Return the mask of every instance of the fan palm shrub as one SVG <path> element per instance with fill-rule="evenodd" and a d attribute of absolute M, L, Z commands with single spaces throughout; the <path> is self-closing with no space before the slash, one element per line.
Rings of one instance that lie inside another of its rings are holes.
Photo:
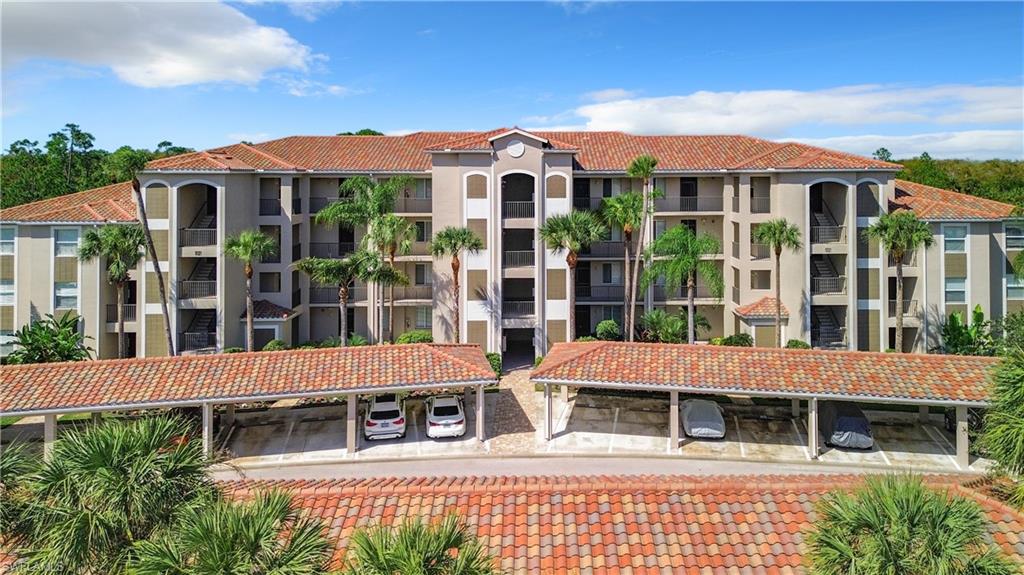
<path fill-rule="evenodd" d="M 391 528 L 380 526 L 357 531 L 352 535 L 346 572 L 351 575 L 391 575 L 398 574 L 437 575 L 494 575 L 498 572 L 494 566 L 495 560 L 455 515 L 450 515 L 438 523 L 428 524 L 421 520 L 410 520 Z"/>
<path fill-rule="evenodd" d="M 11 364 L 22 364 L 90 360 L 93 349 L 86 345 L 86 340 L 91 338 L 82 334 L 79 328 L 80 317 L 72 313 L 66 313 L 57 318 L 50 314 L 46 314 L 43 319 L 21 327 L 14 335 L 14 350 L 7 356 L 6 361 Z"/>
<path fill-rule="evenodd" d="M 341 259 L 333 259 L 309 257 L 294 263 L 294 267 L 305 274 L 315 283 L 322 285 L 333 285 L 338 286 L 340 326 L 340 346 L 347 347 L 349 343 L 348 308 L 350 297 L 350 289 L 355 281 L 367 281 L 370 277 L 370 267 L 377 257 L 364 249 L 361 249 Z"/>
<path fill-rule="evenodd" d="M 693 344 L 696 339 L 696 323 L 695 293 L 697 278 L 701 279 L 715 297 L 721 297 L 724 287 L 722 273 L 715 261 L 707 258 L 720 252 L 720 244 L 717 239 L 706 233 L 696 234 L 687 226 L 680 225 L 670 229 L 655 240 L 651 247 L 647 258 L 650 262 L 645 271 L 643 283 L 645 287 L 659 278 L 664 278 L 666 288 L 673 289 L 685 284 L 687 291 L 687 342 Z"/>
<path fill-rule="evenodd" d="M 1006 354 L 993 372 L 992 405 L 985 415 L 981 442 L 990 457 L 997 462 L 999 469 L 1016 483 L 1016 488 L 1011 497 L 1011 502 L 1019 508 L 1024 509 L 1024 351 L 1017 347 Z"/>

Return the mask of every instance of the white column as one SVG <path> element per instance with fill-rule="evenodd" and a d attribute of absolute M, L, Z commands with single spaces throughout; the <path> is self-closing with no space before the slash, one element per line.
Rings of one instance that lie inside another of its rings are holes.
<path fill-rule="evenodd" d="M 679 395 L 677 391 L 670 391 L 670 439 L 669 452 L 674 453 L 679 449 Z"/>
<path fill-rule="evenodd" d="M 968 411 L 966 406 L 956 406 L 956 461 L 959 468 L 965 470 L 969 468 L 970 461 L 969 446 L 968 423 Z"/>
<path fill-rule="evenodd" d="M 818 403 L 817 398 L 810 398 L 808 402 L 808 445 L 811 458 L 817 460 L 819 455 L 819 442 L 818 419 Z"/>
<path fill-rule="evenodd" d="M 234 425 L 235 419 L 235 404 L 227 404 L 225 410 L 224 418 L 222 424 L 223 429 L 230 429 Z"/>
<path fill-rule="evenodd" d="M 357 412 L 358 396 L 355 394 L 351 394 L 346 397 L 347 414 L 346 425 L 346 440 L 347 454 L 352 456 L 357 450 Z"/>
<path fill-rule="evenodd" d="M 486 440 L 485 411 L 485 395 L 483 386 L 481 384 L 476 391 L 476 432 L 477 440 L 482 443 Z"/>
<path fill-rule="evenodd" d="M 43 451 L 44 461 L 49 461 L 52 456 L 53 448 L 57 433 L 57 418 L 56 414 L 46 414 L 44 417 L 44 453 Z"/>
<path fill-rule="evenodd" d="M 206 457 L 212 457 L 213 453 L 213 404 L 209 403 L 203 403 L 201 407 L 202 417 L 202 440 L 203 452 Z"/>
<path fill-rule="evenodd" d="M 569 399 L 569 386 L 564 384 L 560 386 L 560 398 L 563 403 L 568 403 Z"/>
<path fill-rule="evenodd" d="M 552 419 L 552 392 L 550 384 L 544 383 L 544 421 L 545 439 L 550 442 L 553 436 Z"/>
<path fill-rule="evenodd" d="M 801 413 L 801 405 L 799 399 L 791 399 L 791 414 L 793 418 L 798 418 Z"/>
<path fill-rule="evenodd" d="M 473 387 L 464 387 L 464 407 L 468 409 L 468 406 L 472 405 L 472 397 Z"/>

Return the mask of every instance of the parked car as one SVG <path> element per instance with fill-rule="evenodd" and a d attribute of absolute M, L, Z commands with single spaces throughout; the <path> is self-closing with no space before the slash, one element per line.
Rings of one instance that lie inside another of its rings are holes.
<path fill-rule="evenodd" d="M 689 399 L 684 401 L 681 407 L 683 428 L 686 435 L 693 438 L 720 439 L 725 436 L 725 423 L 723 415 L 723 410 L 719 404 L 713 401 L 701 399 Z"/>
<path fill-rule="evenodd" d="M 394 393 L 376 395 L 371 400 L 364 423 L 364 436 L 367 440 L 378 439 L 400 438 L 406 435 L 405 402 Z"/>
<path fill-rule="evenodd" d="M 870 423 L 860 408 L 854 404 L 846 402 L 825 401 L 820 403 L 819 424 L 819 429 L 825 439 L 825 444 L 829 446 L 858 449 L 869 449 L 873 447 L 873 440 Z"/>
<path fill-rule="evenodd" d="M 462 398 L 456 395 L 441 395 L 428 398 L 425 404 L 427 425 L 427 436 L 431 438 L 450 437 L 462 437 L 466 432 L 466 418 Z"/>

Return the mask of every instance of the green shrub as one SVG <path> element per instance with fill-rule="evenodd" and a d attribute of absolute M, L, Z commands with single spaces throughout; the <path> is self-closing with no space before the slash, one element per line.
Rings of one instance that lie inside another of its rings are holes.
<path fill-rule="evenodd" d="M 500 353 L 490 352 L 492 353 L 486 353 L 486 356 L 489 362 L 497 377 L 501 378 L 502 370 L 502 357 Z"/>
<path fill-rule="evenodd" d="M 609 319 L 601 321 L 597 326 L 596 333 L 597 339 L 608 341 L 620 340 L 621 336 L 621 331 L 619 326 L 615 320 Z"/>
<path fill-rule="evenodd" d="M 544 358 L 543 356 L 537 356 L 536 358 L 535 356 L 534 366 L 535 368 L 540 366 Z"/>
<path fill-rule="evenodd" d="M 266 344 L 262 349 L 262 351 L 281 351 L 289 349 L 287 344 L 281 340 L 277 339 L 273 339 Z"/>
<path fill-rule="evenodd" d="M 317 347 L 321 348 L 325 348 L 336 347 L 340 346 L 340 338 L 335 336 L 331 336 L 322 340 L 317 343 Z"/>
<path fill-rule="evenodd" d="M 587 335 L 588 336 L 583 336 L 576 338 L 575 342 L 590 342 L 599 341 L 595 337 Z"/>
<path fill-rule="evenodd" d="M 433 343 L 432 330 L 420 329 L 405 332 L 396 339 L 396 344 L 428 343 Z"/>
<path fill-rule="evenodd" d="M 746 333 L 739 333 L 723 338 L 721 345 L 725 346 L 740 347 L 753 347 L 753 340 L 752 336 Z"/>
<path fill-rule="evenodd" d="M 720 346 L 724 345 L 723 340 L 724 342 L 724 337 L 714 337 L 709 340 L 709 344 L 715 346 Z"/>
<path fill-rule="evenodd" d="M 359 334 L 353 333 L 349 334 L 348 343 L 348 347 L 356 347 L 365 346 L 369 345 L 369 341 L 364 337 Z"/>
<path fill-rule="evenodd" d="M 228 347 L 223 350 L 223 353 L 231 354 L 234 353 L 241 353 L 245 351 L 244 348 L 240 347 Z"/>
<path fill-rule="evenodd" d="M 811 345 L 801 340 L 795 339 L 790 339 L 786 344 L 786 349 L 811 349 Z"/>

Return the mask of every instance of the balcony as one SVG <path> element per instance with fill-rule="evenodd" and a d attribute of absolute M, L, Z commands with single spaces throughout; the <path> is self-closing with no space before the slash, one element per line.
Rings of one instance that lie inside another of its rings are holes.
<path fill-rule="evenodd" d="M 845 328 L 812 327 L 811 333 L 812 347 L 817 348 L 847 348 L 846 333 Z"/>
<path fill-rule="evenodd" d="M 395 301 L 406 300 L 428 300 L 432 299 L 433 289 L 432 285 L 428 284 L 425 285 L 395 286 L 394 291 Z M 385 288 L 384 293 L 386 299 L 390 294 L 390 289 Z"/>
<path fill-rule="evenodd" d="M 740 209 L 740 199 L 738 196 L 734 196 L 731 198 L 732 210 L 733 213 L 739 213 Z"/>
<path fill-rule="evenodd" d="M 322 197 L 309 197 L 309 213 L 314 215 L 328 205 L 338 200 L 338 198 Z"/>
<path fill-rule="evenodd" d="M 179 230 L 179 247 L 190 247 L 213 246 L 217 244 L 217 232 L 216 228 L 183 228 Z"/>
<path fill-rule="evenodd" d="M 811 277 L 811 291 L 812 295 L 842 295 L 846 294 L 846 276 L 836 276 L 832 277 Z"/>
<path fill-rule="evenodd" d="M 846 242 L 846 227 L 839 225 L 831 226 L 833 225 L 819 226 L 811 226 L 811 244 L 833 244 Z"/>
<path fill-rule="evenodd" d="M 751 258 L 753 260 L 765 260 L 771 258 L 771 252 L 770 247 L 766 244 L 752 243 L 750 244 Z"/>
<path fill-rule="evenodd" d="M 598 197 L 573 197 L 573 207 L 578 210 L 593 211 L 599 211 L 604 198 Z"/>
<path fill-rule="evenodd" d="M 659 198 L 655 199 L 655 210 L 661 212 L 719 212 L 723 211 L 723 198 L 714 196 L 684 196 L 680 197 L 673 197 Z"/>
<path fill-rule="evenodd" d="M 917 251 L 913 252 L 905 253 L 902 259 L 903 267 L 917 267 Z M 897 259 L 892 254 L 888 254 L 888 267 L 895 268 Z"/>
<path fill-rule="evenodd" d="M 432 209 L 432 198 L 416 198 L 410 197 L 408 198 L 397 198 L 395 202 L 394 211 L 397 213 L 415 213 L 420 214 L 431 213 Z"/>
<path fill-rule="evenodd" d="M 502 303 L 502 315 L 506 318 L 522 318 L 533 317 L 535 314 L 535 302 L 532 300 L 504 300 Z"/>
<path fill-rule="evenodd" d="M 624 285 L 620 284 L 606 284 L 602 285 L 577 285 L 575 289 L 576 297 L 578 301 L 600 301 L 623 302 L 625 295 Z"/>
<path fill-rule="evenodd" d="M 195 351 L 215 347 L 216 345 L 216 333 L 212 332 L 184 332 L 179 334 L 179 339 L 178 344 L 180 351 L 184 352 Z"/>
<path fill-rule="evenodd" d="M 514 268 L 531 267 L 535 265 L 535 250 L 511 250 L 503 252 L 503 266 L 506 268 Z"/>
<path fill-rule="evenodd" d="M 903 300 L 903 311 L 902 315 L 905 317 L 916 317 L 918 313 L 918 304 L 917 300 Z M 888 311 L 889 317 L 896 317 L 897 301 L 895 300 L 889 300 L 888 305 Z"/>
<path fill-rule="evenodd" d="M 535 217 L 535 203 L 532 201 L 505 201 L 502 205 L 502 217 L 506 219 L 519 218 L 527 218 L 531 219 Z"/>
<path fill-rule="evenodd" d="M 177 299 L 181 300 L 186 299 L 195 299 L 212 298 L 216 297 L 216 290 L 217 282 L 214 280 L 179 280 L 178 287 Z"/>
<path fill-rule="evenodd" d="M 599 241 L 593 243 L 588 247 L 582 251 L 580 255 L 594 257 L 598 257 L 619 258 L 624 257 L 625 251 L 625 245 L 623 241 Z"/>
<path fill-rule="evenodd" d="M 309 300 L 310 304 L 327 305 L 339 305 L 339 287 L 320 287 L 311 287 L 309 291 L 310 293 Z M 366 287 L 350 287 L 348 302 L 366 301 Z"/>
<path fill-rule="evenodd" d="M 267 199 L 260 198 L 259 203 L 259 216 L 278 216 L 282 214 L 281 202 L 279 198 Z"/>
<path fill-rule="evenodd" d="M 688 290 L 686 286 L 682 286 L 670 289 L 663 285 L 653 285 L 654 301 L 681 300 L 686 300 L 688 297 Z M 697 284 L 694 288 L 694 297 L 697 299 L 710 299 L 718 297 L 705 285 Z"/>
<path fill-rule="evenodd" d="M 309 244 L 310 246 L 310 257 L 335 259 L 342 258 L 354 251 L 355 247 L 354 242 L 313 242 Z"/>
<path fill-rule="evenodd" d="M 768 196 L 755 196 L 750 198 L 750 209 L 751 213 L 759 214 L 770 213 L 771 207 L 771 198 Z"/>
<path fill-rule="evenodd" d="M 135 322 L 137 317 L 137 304 L 125 304 L 123 307 L 123 318 L 125 322 Z M 117 304 L 107 304 L 106 309 L 106 323 L 117 323 Z"/>

